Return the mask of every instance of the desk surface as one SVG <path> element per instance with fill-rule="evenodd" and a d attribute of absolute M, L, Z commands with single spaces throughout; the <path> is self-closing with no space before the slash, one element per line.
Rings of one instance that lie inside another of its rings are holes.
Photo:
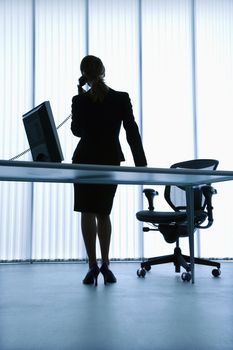
<path fill-rule="evenodd" d="M 185 169 L 158 168 L 146 167 L 107 166 L 101 165 L 82 165 L 63 163 L 53 163 L 22 161 L 14 161 L 0 160 L 0 181 L 41 182 L 70 183 L 83 183 L 110 184 L 161 185 L 174 185 L 193 186 L 201 184 L 205 184 L 233 180 L 233 171 L 220 171 Z"/>

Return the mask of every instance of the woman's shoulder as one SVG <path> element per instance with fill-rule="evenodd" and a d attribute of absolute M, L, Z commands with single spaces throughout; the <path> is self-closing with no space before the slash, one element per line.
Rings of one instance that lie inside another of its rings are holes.
<path fill-rule="evenodd" d="M 72 103 L 76 102 L 78 98 L 78 95 L 74 95 L 72 98 Z"/>
<path fill-rule="evenodd" d="M 122 91 L 118 91 L 111 88 L 109 88 L 109 95 L 116 98 L 123 99 L 129 98 L 129 94 L 126 92 Z"/>

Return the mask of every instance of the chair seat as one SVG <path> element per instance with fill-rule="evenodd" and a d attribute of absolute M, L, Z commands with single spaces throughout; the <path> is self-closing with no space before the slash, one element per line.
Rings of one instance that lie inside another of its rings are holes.
<path fill-rule="evenodd" d="M 139 221 L 154 223 L 158 223 L 158 224 L 162 223 L 181 222 L 186 220 L 187 218 L 187 214 L 182 212 L 163 212 L 155 211 L 143 210 L 136 213 L 136 216 Z"/>

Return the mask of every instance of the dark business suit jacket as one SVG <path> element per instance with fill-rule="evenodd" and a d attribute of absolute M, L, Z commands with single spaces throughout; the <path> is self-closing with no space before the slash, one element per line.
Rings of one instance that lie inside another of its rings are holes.
<path fill-rule="evenodd" d="M 120 129 L 122 124 L 126 132 L 127 141 L 131 149 L 134 160 L 136 166 L 146 166 L 147 164 L 138 127 L 134 119 L 131 102 L 128 94 L 124 92 L 118 92 L 110 88 L 103 102 L 92 102 L 90 96 L 90 92 L 74 96 L 72 100 L 72 116 L 71 129 L 74 135 L 81 138 L 76 148 L 72 159 L 74 163 L 99 164 L 106 164 L 115 165 L 125 160 L 119 140 Z"/>

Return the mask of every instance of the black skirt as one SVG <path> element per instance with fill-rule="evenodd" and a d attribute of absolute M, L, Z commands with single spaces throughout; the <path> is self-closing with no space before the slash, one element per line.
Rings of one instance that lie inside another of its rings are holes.
<path fill-rule="evenodd" d="M 107 185 L 85 184 L 74 184 L 74 211 L 82 212 L 84 213 L 105 214 L 109 215 L 111 212 L 114 197 L 117 189 L 117 185 Z"/>

